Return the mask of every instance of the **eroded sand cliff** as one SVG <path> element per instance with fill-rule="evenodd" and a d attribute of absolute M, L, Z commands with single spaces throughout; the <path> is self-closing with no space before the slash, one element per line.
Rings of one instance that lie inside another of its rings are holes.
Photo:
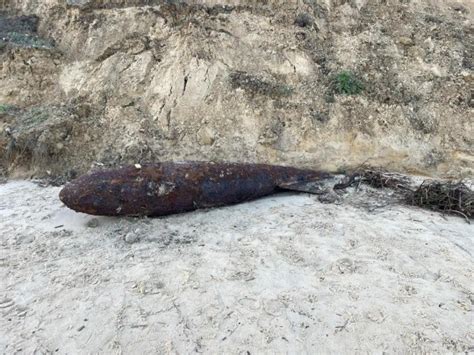
<path fill-rule="evenodd" d="M 338 170 L 365 162 L 401 171 L 455 177 L 472 175 L 473 169 L 473 33 L 471 1 L 357 1 L 243 2 L 202 2 L 198 4 L 184 4 L 178 1 L 67 1 L 63 0 L 27 1 L 3 1 L 3 37 L 0 53 L 0 158 L 5 175 L 70 175 L 88 170 L 94 164 L 110 165 L 171 159 L 231 160 L 278 163 Z M 20 15 L 38 16 L 22 18 L 23 28 L 15 27 Z"/>

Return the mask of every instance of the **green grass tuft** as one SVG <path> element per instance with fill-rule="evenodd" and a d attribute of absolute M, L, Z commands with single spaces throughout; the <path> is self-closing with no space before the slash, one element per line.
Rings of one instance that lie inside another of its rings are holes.
<path fill-rule="evenodd" d="M 50 118 L 48 111 L 46 110 L 42 107 L 34 107 L 28 111 L 23 115 L 21 119 L 22 123 L 25 127 L 31 127 L 36 126 L 46 121 Z"/>
<path fill-rule="evenodd" d="M 13 105 L 4 104 L 0 104 L 0 114 L 2 114 L 7 113 L 15 108 Z"/>
<path fill-rule="evenodd" d="M 336 76 L 334 80 L 334 89 L 335 93 L 339 94 L 348 95 L 356 95 L 363 91 L 364 87 L 361 81 L 352 73 L 348 71 L 343 71 Z"/>
<path fill-rule="evenodd" d="M 0 43 L 6 44 L 9 43 L 15 46 L 31 48 L 39 49 L 42 48 L 52 48 L 54 44 L 50 41 L 31 34 L 16 32 L 7 32 L 9 33 L 4 33 L 0 39 Z"/>

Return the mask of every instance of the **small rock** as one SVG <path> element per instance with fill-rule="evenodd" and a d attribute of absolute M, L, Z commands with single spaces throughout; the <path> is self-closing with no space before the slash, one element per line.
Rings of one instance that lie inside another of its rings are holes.
<path fill-rule="evenodd" d="M 465 81 L 469 83 L 474 83 L 474 74 L 472 74 L 466 71 L 463 71 L 461 74 L 464 80 Z"/>
<path fill-rule="evenodd" d="M 326 204 L 334 203 L 338 201 L 339 200 L 339 196 L 332 190 L 327 190 L 329 191 L 326 191 L 320 195 L 318 197 L 319 202 Z"/>
<path fill-rule="evenodd" d="M 87 227 L 91 228 L 95 228 L 99 226 L 99 220 L 96 218 L 92 218 L 94 219 L 89 220 L 86 225 L 87 225 Z"/>
<path fill-rule="evenodd" d="M 125 242 L 129 244 L 131 244 L 135 243 L 139 240 L 139 236 L 135 233 L 134 232 L 130 232 L 126 234 L 125 238 Z"/>
<path fill-rule="evenodd" d="M 140 169 L 143 167 L 139 164 L 136 164 L 134 165 L 136 169 Z"/>
<path fill-rule="evenodd" d="M 212 145 L 215 141 L 216 137 L 215 136 L 215 132 L 212 130 L 206 127 L 198 131 L 198 137 L 197 137 L 200 144 L 205 145 Z"/>
<path fill-rule="evenodd" d="M 90 2 L 91 4 L 91 0 L 66 0 L 66 4 L 71 6 L 84 7 L 88 5 L 89 5 Z"/>
<path fill-rule="evenodd" d="M 467 8 L 460 4 L 455 4 L 451 6 L 454 11 L 460 12 L 464 14 L 468 14 L 469 12 L 469 10 Z"/>
<path fill-rule="evenodd" d="M 414 44 L 413 40 L 411 38 L 403 36 L 399 38 L 399 43 L 406 46 L 410 46 Z"/>
<path fill-rule="evenodd" d="M 27 235 L 22 239 L 21 243 L 23 244 L 27 244 L 31 243 L 35 240 L 35 236 L 33 235 Z"/>

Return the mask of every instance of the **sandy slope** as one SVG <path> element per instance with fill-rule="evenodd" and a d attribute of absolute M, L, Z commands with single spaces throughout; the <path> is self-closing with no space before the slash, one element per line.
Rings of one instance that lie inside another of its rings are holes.
<path fill-rule="evenodd" d="M 252 354 L 265 352 L 280 353 L 395 351 L 474 351 L 473 318 L 474 227 L 462 219 L 398 206 L 370 211 L 344 203 L 340 205 L 322 205 L 314 196 L 291 194 L 274 196 L 242 205 L 157 219 L 134 219 L 94 218 L 67 210 L 57 199 L 58 188 L 42 188 L 28 182 L 11 182 L 0 186 L 0 352 L 79 353 L 235 353 Z"/>

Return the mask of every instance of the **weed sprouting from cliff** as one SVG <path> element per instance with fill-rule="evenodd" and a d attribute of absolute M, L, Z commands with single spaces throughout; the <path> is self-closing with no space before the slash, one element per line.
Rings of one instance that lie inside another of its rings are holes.
<path fill-rule="evenodd" d="M 31 127 L 36 126 L 46 121 L 50 118 L 48 111 L 45 108 L 41 107 L 34 107 L 26 112 L 22 117 L 22 118 L 21 122 L 24 127 Z"/>
<path fill-rule="evenodd" d="M 3 35 L 2 39 L 0 41 L 3 42 L 9 43 L 15 46 L 22 47 L 39 49 L 43 48 L 45 49 L 49 49 L 53 47 L 52 41 L 44 39 L 32 34 L 23 33 L 15 32 L 10 32 Z"/>
<path fill-rule="evenodd" d="M 336 94 L 351 95 L 357 95 L 363 91 L 364 87 L 361 81 L 352 73 L 348 71 L 343 71 L 335 76 L 333 84 L 333 89 Z"/>
<path fill-rule="evenodd" d="M 6 104 L 0 104 L 0 114 L 8 113 L 16 108 L 14 107 L 16 106 Z"/>

